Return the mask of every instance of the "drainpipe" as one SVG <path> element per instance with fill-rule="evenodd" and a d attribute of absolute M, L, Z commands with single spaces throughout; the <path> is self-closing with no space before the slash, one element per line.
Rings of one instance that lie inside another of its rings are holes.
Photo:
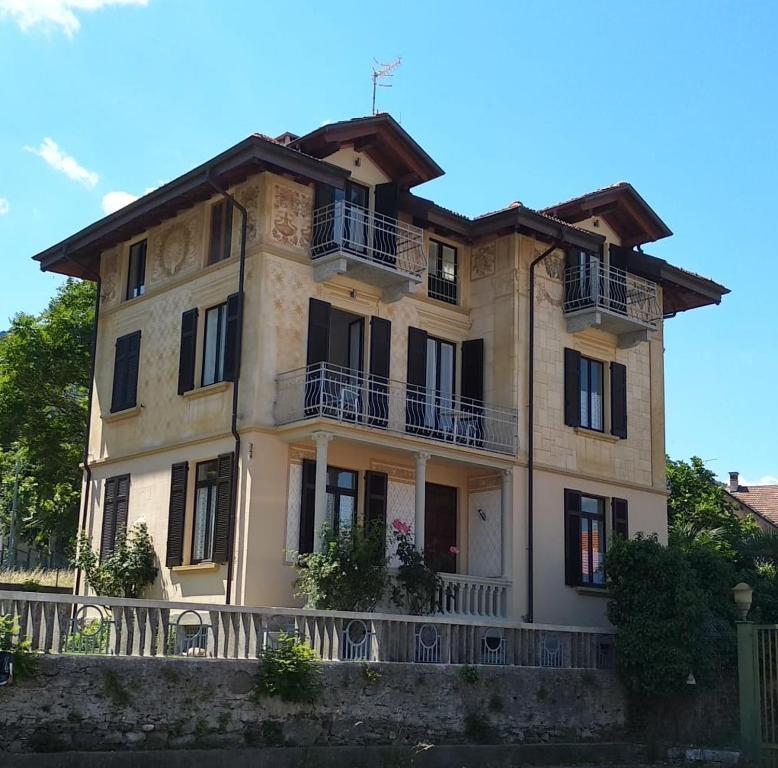
<path fill-rule="evenodd" d="M 82 535 L 86 531 L 87 514 L 89 502 L 92 472 L 89 460 L 89 442 L 91 427 L 91 419 L 93 400 L 97 337 L 99 325 L 99 316 L 101 296 L 101 279 L 100 274 L 93 272 L 77 262 L 65 252 L 64 257 L 83 270 L 89 273 L 96 282 L 96 293 L 92 328 L 91 351 L 85 435 L 82 462 L 84 469 L 84 493 L 82 509 L 80 513 L 79 531 Z M 78 596 L 81 582 L 81 570 L 77 568 L 73 594 Z"/>
<path fill-rule="evenodd" d="M 531 262 L 529 270 L 529 330 L 528 353 L 528 440 L 527 444 L 528 466 L 527 497 L 527 613 L 525 618 L 528 623 L 534 622 L 534 550 L 533 546 L 534 528 L 534 512 L 533 508 L 534 498 L 534 318 L 535 268 L 541 262 L 564 242 L 564 232 L 562 231 L 557 239 L 541 254 Z"/>
<path fill-rule="evenodd" d="M 237 201 L 234 197 L 214 181 L 209 170 L 207 177 L 208 182 L 223 198 L 241 213 L 241 231 L 239 261 L 238 305 L 237 318 L 238 331 L 235 349 L 235 375 L 233 380 L 231 426 L 231 432 L 234 438 L 234 473 L 231 491 L 229 528 L 228 533 L 228 547 L 227 578 L 225 604 L 231 605 L 233 572 L 235 525 L 237 509 L 237 489 L 239 474 L 241 440 L 237 427 L 242 344 L 246 245 L 248 216 L 246 208 Z"/>

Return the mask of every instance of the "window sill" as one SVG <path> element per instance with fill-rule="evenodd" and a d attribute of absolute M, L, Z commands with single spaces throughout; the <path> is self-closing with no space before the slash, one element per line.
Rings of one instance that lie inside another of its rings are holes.
<path fill-rule="evenodd" d="M 610 443 L 618 443 L 621 439 L 614 435 L 608 433 L 577 426 L 575 429 L 576 434 L 604 441 Z"/>
<path fill-rule="evenodd" d="M 120 411 L 101 415 L 102 420 L 107 423 L 119 421 L 132 417 L 140 413 L 142 408 L 142 404 L 137 405 Z"/>
<path fill-rule="evenodd" d="M 222 566 L 218 563 L 206 562 L 202 563 L 174 566 L 170 570 L 175 573 L 190 572 L 209 572 L 217 570 Z"/>
<path fill-rule="evenodd" d="M 595 587 L 580 586 L 575 588 L 576 592 L 581 595 L 605 598 L 610 598 L 610 591 L 605 587 L 601 588 Z"/>
<path fill-rule="evenodd" d="M 220 393 L 226 391 L 232 383 L 231 381 L 222 381 L 210 385 L 198 387 L 189 391 L 182 393 L 182 397 L 192 399 L 194 399 L 212 394 Z"/>

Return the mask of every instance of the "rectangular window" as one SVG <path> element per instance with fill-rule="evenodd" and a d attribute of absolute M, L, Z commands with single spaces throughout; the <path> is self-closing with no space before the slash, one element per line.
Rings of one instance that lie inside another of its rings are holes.
<path fill-rule="evenodd" d="M 214 533 L 217 505 L 218 477 L 218 459 L 198 464 L 196 470 L 196 483 L 191 562 L 196 563 L 212 560 L 213 552 Z"/>
<path fill-rule="evenodd" d="M 566 584 L 574 586 L 605 587 L 604 561 L 606 536 L 605 521 L 605 498 L 587 495 L 575 491 L 565 490 L 565 522 Z"/>
<path fill-rule="evenodd" d="M 231 257 L 233 207 L 232 203 L 221 201 L 211 206 L 211 220 L 208 263 L 212 264 Z"/>
<path fill-rule="evenodd" d="M 599 431 L 604 431 L 603 400 L 603 363 L 581 356 L 579 366 L 580 426 L 586 428 Z"/>
<path fill-rule="evenodd" d="M 226 302 L 206 311 L 204 341 L 202 386 L 207 386 L 224 380 L 224 367 L 227 331 L 227 304 Z"/>
<path fill-rule="evenodd" d="M 332 467 L 328 467 L 327 474 L 327 518 L 331 523 L 333 531 L 337 532 L 342 529 L 350 529 L 355 525 L 357 508 L 357 472 Z"/>
<path fill-rule="evenodd" d="M 428 279 L 428 296 L 452 304 L 457 304 L 458 299 L 457 280 L 458 273 L 457 254 L 457 249 L 449 245 L 430 239 L 429 254 Z"/>
<path fill-rule="evenodd" d="M 139 358 L 141 331 L 135 332 L 116 339 L 111 413 L 113 413 L 135 407 L 137 403 L 137 390 L 139 366 Z"/>
<path fill-rule="evenodd" d="M 142 296 L 145 290 L 145 277 L 147 246 L 147 239 L 135 243 L 130 247 L 129 254 L 128 282 L 126 298 L 129 300 Z"/>
<path fill-rule="evenodd" d="M 424 419 L 424 425 L 434 429 L 439 429 L 445 432 L 450 432 L 453 420 L 455 375 L 455 344 L 437 339 L 427 337 L 426 381 Z"/>

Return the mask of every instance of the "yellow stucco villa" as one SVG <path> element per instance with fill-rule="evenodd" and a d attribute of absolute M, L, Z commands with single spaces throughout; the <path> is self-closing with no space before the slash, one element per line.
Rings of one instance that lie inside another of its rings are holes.
<path fill-rule="evenodd" d="M 613 533 L 655 532 L 666 539 L 663 371 L 663 321 L 678 312 L 719 302 L 726 288 L 645 253 L 641 248 L 672 233 L 630 184 L 620 183 L 540 211 L 516 204 L 471 220 L 411 191 L 444 172 L 390 115 L 383 114 L 325 125 L 303 136 L 253 136 L 36 256 L 42 269 L 99 283 L 96 346 L 80 526 L 103 553 L 111 549 L 118 531 L 142 517 L 150 527 L 161 571 L 148 597 L 253 606 L 294 606 L 295 553 L 314 550 L 323 523 L 339 527 L 400 520 L 412 527 L 418 544 L 437 564 L 448 589 L 438 609 L 445 614 L 587 626 L 605 624 L 603 554 Z"/>

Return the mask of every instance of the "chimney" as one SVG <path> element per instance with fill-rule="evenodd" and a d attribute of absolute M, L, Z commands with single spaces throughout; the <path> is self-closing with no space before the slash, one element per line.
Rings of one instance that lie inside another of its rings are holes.
<path fill-rule="evenodd" d="M 729 472 L 729 492 L 734 493 L 738 491 L 739 487 L 739 472 Z"/>

